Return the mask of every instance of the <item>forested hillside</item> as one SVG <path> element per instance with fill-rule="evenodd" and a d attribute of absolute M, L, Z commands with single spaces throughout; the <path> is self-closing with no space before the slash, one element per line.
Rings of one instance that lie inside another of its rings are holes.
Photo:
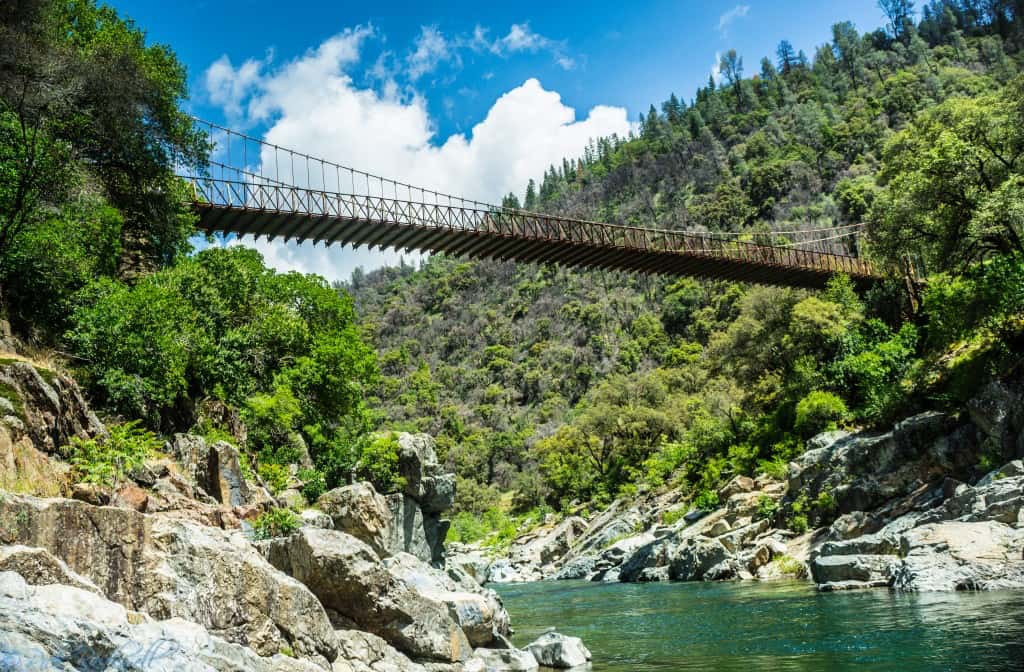
<path fill-rule="evenodd" d="M 678 280 L 433 257 L 418 269 L 407 267 L 355 274 L 348 288 L 380 357 L 382 380 L 372 401 L 377 425 L 434 431 L 460 477 L 460 506 L 500 523 L 496 510 L 605 500 L 636 488 L 675 484 L 710 503 L 717 483 L 733 473 L 780 473 L 811 434 L 834 425 L 869 425 L 924 406 L 953 408 L 987 378 L 1019 369 L 1024 282 L 1021 260 L 1024 213 L 1024 80 L 1021 75 L 1024 20 L 1018 3 L 935 0 L 912 22 L 908 2 L 883 2 L 892 23 L 866 34 L 847 22 L 833 25 L 833 39 L 808 56 L 784 42 L 749 75 L 742 57 L 731 50 L 722 57 L 719 73 L 687 103 L 675 95 L 643 116 L 637 137 L 596 139 L 579 157 L 569 157 L 504 205 L 644 226 L 738 232 L 780 245 L 801 241 L 792 231 L 866 223 L 868 235 L 833 239 L 835 247 L 869 256 L 894 277 L 859 297 L 842 278 L 822 293 L 682 279 Z M 476 535 L 465 515 L 454 534 Z M 909 272 L 924 283 L 907 283 Z"/>

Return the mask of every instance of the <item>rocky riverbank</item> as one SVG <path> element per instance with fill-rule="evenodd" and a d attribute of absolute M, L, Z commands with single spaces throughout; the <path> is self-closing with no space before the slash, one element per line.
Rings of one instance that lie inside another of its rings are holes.
<path fill-rule="evenodd" d="M 234 445 L 193 435 L 175 435 L 158 458 L 150 459 L 114 487 L 72 481 L 65 450 L 73 438 L 99 437 L 108 431 L 87 406 L 74 381 L 18 360 L 0 363 L 0 641 L 0 668 L 43 670 L 161 670 L 389 672 L 472 672 L 537 669 L 540 662 L 560 669 L 585 664 L 590 655 L 580 640 L 551 633 L 519 651 L 509 644 L 510 621 L 499 597 L 457 566 L 446 566 L 443 542 L 448 523 L 441 516 L 454 499 L 454 477 L 439 466 L 430 436 L 401 434 L 398 469 L 404 480 L 403 492 L 383 496 L 366 482 L 329 491 L 301 515 L 299 529 L 274 538 L 254 540 L 251 522 L 290 495 L 272 496 L 257 479 L 247 478 Z"/>
<path fill-rule="evenodd" d="M 809 440 L 806 452 L 790 464 L 785 479 L 735 477 L 717 493 L 721 506 L 713 510 L 694 509 L 676 492 L 648 493 L 632 501 L 619 500 L 600 513 L 554 520 L 521 534 L 507 554 L 490 558 L 485 548 L 456 548 L 448 561 L 487 583 L 530 581 L 546 579 L 588 579 L 593 581 L 740 580 L 807 577 L 824 590 L 878 587 L 913 591 L 1024 588 L 1024 419 L 1024 396 L 1019 385 L 994 381 L 959 414 L 926 413 L 901 421 L 886 431 L 828 432 Z"/>

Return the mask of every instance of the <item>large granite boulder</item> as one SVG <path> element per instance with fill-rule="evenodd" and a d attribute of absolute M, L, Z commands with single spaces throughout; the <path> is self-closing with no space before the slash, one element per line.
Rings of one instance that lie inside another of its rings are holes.
<path fill-rule="evenodd" d="M 426 434 L 416 434 L 402 433 L 398 435 L 399 452 L 398 471 L 405 481 L 404 493 L 416 501 L 427 514 L 440 513 L 449 509 L 454 502 L 455 492 L 455 474 L 444 473 L 443 468 L 438 462 L 433 438 Z"/>
<path fill-rule="evenodd" d="M 513 649 L 492 649 L 480 648 L 475 651 L 473 656 L 467 663 L 465 667 L 466 672 L 536 672 L 539 668 L 538 662 L 530 651 Z"/>
<path fill-rule="evenodd" d="M 87 578 L 70 569 L 67 564 L 44 549 L 18 545 L 0 546 L 0 572 L 16 572 L 30 585 L 38 585 L 61 584 L 77 588 L 100 595 L 101 591 Z"/>
<path fill-rule="evenodd" d="M 32 586 L 14 572 L 0 572 L 0 665 L 3 669 L 63 672 L 67 670 L 120 670 L 126 672 L 140 672 L 152 670 L 173 670 L 177 672 L 322 672 L 324 667 L 275 652 L 263 658 L 249 648 L 212 635 L 199 625 L 178 618 L 156 622 L 141 614 L 130 612 L 121 605 L 81 588 L 57 584 Z"/>
<path fill-rule="evenodd" d="M 331 490 L 321 496 L 317 503 L 320 510 L 330 517 L 333 523 L 333 529 L 349 534 L 367 544 L 379 555 L 386 555 L 391 547 L 391 536 L 392 513 L 387 499 L 376 492 L 369 482 L 360 482 Z"/>
<path fill-rule="evenodd" d="M 718 539 L 711 539 L 704 537 L 693 537 L 682 540 L 669 554 L 669 579 L 687 581 L 708 579 L 719 580 L 733 577 L 737 570 L 730 552 Z"/>
<path fill-rule="evenodd" d="M 987 590 L 1011 588 L 1024 588 L 1024 561 L 1021 550 L 1024 546 L 1024 530 L 995 521 L 965 522 L 954 521 L 920 526 L 905 533 L 901 538 L 902 560 L 893 568 L 892 587 L 898 590 L 917 591 Z"/>
<path fill-rule="evenodd" d="M 889 432 L 852 434 L 841 431 L 829 432 L 813 438 L 808 444 L 808 450 L 789 465 L 787 503 L 801 496 L 812 502 L 822 494 L 830 495 L 836 502 L 835 514 L 847 514 L 857 511 L 870 511 L 894 499 L 908 494 L 923 483 L 942 479 L 943 475 L 966 476 L 971 470 L 976 459 L 977 437 L 972 425 L 958 425 L 955 419 L 939 413 L 924 413 L 898 423 Z M 812 526 L 831 523 L 824 513 L 813 509 L 810 513 Z"/>
<path fill-rule="evenodd" d="M 1019 387 L 1004 381 L 996 380 L 986 385 L 975 398 L 971 399 L 967 404 L 968 412 L 972 421 L 980 430 L 983 442 L 1006 460 L 1024 457 L 1024 397 Z"/>
<path fill-rule="evenodd" d="M 413 657 L 446 662 L 455 662 L 466 659 L 471 652 L 469 641 L 445 604 L 422 594 L 404 581 L 390 573 L 371 547 L 345 532 L 305 527 L 286 537 L 262 543 L 260 548 L 272 564 L 307 585 L 331 613 L 335 623 L 371 632 L 381 637 L 397 649 Z"/>
<path fill-rule="evenodd" d="M 512 562 L 516 564 L 532 563 L 542 567 L 559 560 L 567 555 L 581 535 L 588 528 L 585 520 L 577 516 L 569 516 L 553 527 L 536 530 L 528 537 L 521 537 L 517 548 L 512 555 Z"/>
<path fill-rule="evenodd" d="M 176 458 L 193 484 L 201 489 L 215 501 L 230 506 L 242 506 L 250 502 L 250 492 L 242 472 L 239 451 L 229 443 L 221 441 L 210 444 L 201 436 L 190 434 L 176 434 L 166 447 L 166 452 Z"/>
<path fill-rule="evenodd" d="M 417 501 L 407 494 L 398 493 L 389 495 L 385 498 L 390 512 L 389 534 L 386 545 L 388 554 L 409 553 L 424 561 L 439 567 L 443 566 L 445 554 L 444 543 L 450 524 L 448 520 L 443 519 L 436 513 L 425 512 Z"/>
<path fill-rule="evenodd" d="M 419 594 L 446 605 L 471 643 L 474 647 L 491 645 L 497 637 L 510 634 L 509 617 L 503 606 L 499 596 L 492 590 L 482 588 L 472 577 L 456 568 L 449 568 L 447 572 L 436 569 L 408 554 L 402 553 L 384 560 L 384 564 L 393 577 L 416 590 Z"/>
<path fill-rule="evenodd" d="M 158 619 L 183 618 L 201 625 L 212 634 L 248 646 L 261 655 L 271 655 L 286 646 L 297 655 L 322 662 L 333 660 L 337 651 L 333 629 L 324 609 L 307 587 L 271 566 L 239 531 L 230 532 L 175 518 L 142 514 L 130 509 L 94 506 L 75 500 L 7 495 L 0 503 L 0 519 L 13 522 L 0 528 L 0 542 L 43 548 L 98 587 L 109 600 Z"/>
<path fill-rule="evenodd" d="M 822 544 L 810 562 L 812 577 L 823 591 L 886 585 L 898 590 L 923 591 L 1024 587 L 1024 558 L 1020 552 L 1024 542 L 1024 476 L 984 478 L 977 487 L 959 483 L 941 504 L 912 509 L 892 519 L 876 532 Z M 1017 466 L 1012 463 L 997 471 L 997 475 L 1017 473 Z"/>

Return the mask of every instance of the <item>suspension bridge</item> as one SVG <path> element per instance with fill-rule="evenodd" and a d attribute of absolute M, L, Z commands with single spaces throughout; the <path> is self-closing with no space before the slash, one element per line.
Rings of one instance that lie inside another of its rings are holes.
<path fill-rule="evenodd" d="M 880 276 L 866 260 L 840 250 L 863 231 L 860 225 L 837 226 L 828 229 L 773 231 L 749 234 L 668 230 L 604 223 L 496 206 L 389 179 L 298 152 L 198 119 L 213 144 L 212 159 L 202 166 L 179 166 L 177 173 L 191 184 L 189 202 L 197 213 L 201 231 L 290 241 L 438 252 L 456 256 L 557 264 L 573 268 L 617 270 L 674 276 L 687 276 L 775 285 L 820 288 L 836 273 L 848 274 L 859 286 L 867 286 Z"/>

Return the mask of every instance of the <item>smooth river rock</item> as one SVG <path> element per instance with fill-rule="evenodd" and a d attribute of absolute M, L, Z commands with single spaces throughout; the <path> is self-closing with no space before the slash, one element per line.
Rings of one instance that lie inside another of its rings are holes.
<path fill-rule="evenodd" d="M 591 659 L 591 653 L 584 645 L 580 638 L 566 636 L 555 632 L 550 632 L 541 636 L 525 648 L 532 654 L 539 664 L 548 667 L 566 669 L 586 665 Z"/>

